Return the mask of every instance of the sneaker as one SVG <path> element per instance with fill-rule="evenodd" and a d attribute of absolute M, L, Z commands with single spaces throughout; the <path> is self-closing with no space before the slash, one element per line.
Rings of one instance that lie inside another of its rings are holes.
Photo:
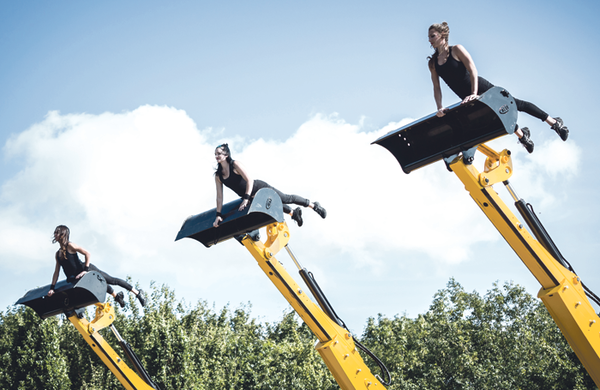
<path fill-rule="evenodd" d="M 326 210 L 317 202 L 314 202 L 314 211 L 320 216 L 324 219 L 326 218 L 327 214 Z"/>
<path fill-rule="evenodd" d="M 139 289 L 136 297 L 140 302 L 141 306 L 143 306 L 144 307 L 146 302 L 146 298 L 144 293 L 143 290 Z"/>
<path fill-rule="evenodd" d="M 292 219 L 296 221 L 299 227 L 303 226 L 302 211 L 299 207 L 294 210 L 292 215 Z"/>
<path fill-rule="evenodd" d="M 118 292 L 114 299 L 123 309 L 125 307 L 124 296 L 123 292 Z"/>
<path fill-rule="evenodd" d="M 556 132 L 560 137 L 563 141 L 566 141 L 568 137 L 569 133 L 568 129 L 564 124 L 562 119 L 558 117 L 555 118 L 556 122 L 551 127 L 551 129 L 556 131 Z"/>
<path fill-rule="evenodd" d="M 533 153 L 534 148 L 534 144 L 530 137 L 530 133 L 529 128 L 525 127 L 521 129 L 523 133 L 523 137 L 519 138 L 519 143 L 521 143 L 530 154 Z"/>

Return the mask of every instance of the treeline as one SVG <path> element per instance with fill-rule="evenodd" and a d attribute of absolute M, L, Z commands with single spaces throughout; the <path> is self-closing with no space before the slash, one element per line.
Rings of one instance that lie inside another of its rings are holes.
<path fill-rule="evenodd" d="M 360 340 L 386 364 L 394 381 L 387 389 L 592 389 L 596 387 L 540 301 L 513 284 L 496 285 L 483 296 L 467 292 L 453 279 L 437 293 L 428 311 L 414 319 L 403 316 L 370 318 Z M 151 297 L 143 313 L 131 299 L 128 311 L 118 311 L 115 325 L 124 339 L 130 343 L 154 380 L 164 389 L 338 389 L 336 382 L 314 348 L 315 337 L 293 312 L 286 313 L 280 322 L 274 324 L 260 323 L 250 317 L 248 307 L 232 311 L 227 307 L 218 312 L 212 311 L 204 301 L 192 308 L 176 301 L 174 292 L 165 287 L 153 287 Z M 70 322 L 61 316 L 40 320 L 30 308 L 14 307 L 0 314 L 0 389 L 123 389 L 121 385 L 88 346 Z M 112 332 L 106 329 L 102 334 L 121 355 Z M 373 372 L 379 373 L 377 366 L 365 357 Z"/>

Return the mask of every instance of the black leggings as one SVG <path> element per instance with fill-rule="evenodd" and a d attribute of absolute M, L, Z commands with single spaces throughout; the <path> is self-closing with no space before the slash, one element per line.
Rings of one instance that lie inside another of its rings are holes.
<path fill-rule="evenodd" d="M 132 291 L 133 287 L 128 283 L 124 280 L 117 278 L 113 277 L 102 271 L 97 268 L 97 267 L 90 263 L 89 267 L 89 271 L 94 271 L 99 273 L 106 279 L 107 285 L 107 293 L 112 294 L 114 290 L 111 285 L 116 285 L 120 286 L 129 291 Z"/>
<path fill-rule="evenodd" d="M 285 194 L 261 180 L 255 180 L 254 183 L 252 193 L 251 195 L 254 196 L 259 189 L 265 188 L 269 188 L 273 190 L 278 194 L 282 201 L 283 205 L 283 211 L 289 214 L 292 209 L 288 204 L 294 204 L 306 207 L 310 206 L 310 201 L 304 198 L 297 195 L 291 195 Z"/>
<path fill-rule="evenodd" d="M 528 114 L 543 121 L 547 119 L 549 115 L 538 107 L 532 103 L 518 99 L 513 97 L 515 101 L 518 111 L 527 113 Z M 478 93 L 481 95 L 490 89 L 495 86 L 482 77 L 478 77 Z M 467 96 L 461 96 L 462 100 Z"/>

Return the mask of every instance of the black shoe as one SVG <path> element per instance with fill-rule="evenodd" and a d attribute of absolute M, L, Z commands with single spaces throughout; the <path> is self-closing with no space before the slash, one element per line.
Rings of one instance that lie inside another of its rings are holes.
<path fill-rule="evenodd" d="M 139 289 L 138 291 L 137 298 L 140 302 L 140 304 L 144 307 L 146 303 L 146 298 L 144 293 L 143 290 Z"/>
<path fill-rule="evenodd" d="M 533 153 L 534 148 L 534 144 L 530 137 L 530 133 L 529 128 L 525 127 L 521 129 L 523 133 L 523 137 L 519 138 L 519 143 L 521 143 L 530 154 Z"/>
<path fill-rule="evenodd" d="M 326 218 L 327 214 L 326 210 L 317 202 L 314 202 L 314 211 L 320 216 L 324 219 Z"/>
<path fill-rule="evenodd" d="M 118 292 L 115 298 L 114 298 L 117 303 L 123 308 L 125 307 L 124 296 L 123 292 L 119 292 L 119 294 Z"/>
<path fill-rule="evenodd" d="M 294 210 L 292 215 L 292 219 L 296 221 L 299 227 L 303 226 L 302 211 L 299 207 Z"/>
<path fill-rule="evenodd" d="M 562 140 L 565 141 L 567 140 L 569 134 L 569 130 L 568 129 L 564 124 L 562 119 L 558 117 L 555 118 L 556 122 L 551 127 L 551 129 L 555 130 Z"/>

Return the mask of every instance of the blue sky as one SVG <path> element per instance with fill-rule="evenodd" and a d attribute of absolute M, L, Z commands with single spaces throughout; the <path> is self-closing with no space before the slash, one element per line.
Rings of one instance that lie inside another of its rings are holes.
<path fill-rule="evenodd" d="M 435 110 L 426 58 L 432 52 L 427 41 L 427 26 L 445 20 L 451 25 L 450 44 L 462 43 L 471 53 L 482 77 L 564 119 L 572 134 L 565 144 L 545 125 L 523 114 L 518 123 L 531 129 L 537 150 L 530 156 L 509 136 L 495 142 L 494 147 L 514 150 L 516 172 L 511 181 L 520 196 L 533 203 L 548 231 L 587 285 L 599 292 L 597 185 L 595 167 L 598 132 L 594 113 L 600 105 L 598 75 L 590 70 L 598 61 L 595 20 L 599 10 L 598 2 L 399 2 L 395 1 L 263 2 L 31 2 L 3 2 L 0 17 L 0 146 L 0 281 L 4 288 L 0 308 L 9 307 L 29 289 L 50 283 L 56 247 L 49 242 L 54 226 L 65 223 L 72 228 L 72 240 L 92 252 L 94 264 L 116 276 L 129 276 L 142 287 L 166 283 L 190 304 L 204 299 L 219 309 L 228 303 L 234 308 L 251 301 L 253 315 L 264 321 L 277 321 L 288 306 L 239 244 L 230 241 L 209 249 L 191 241 L 172 242 L 185 217 L 214 207 L 213 148 L 221 142 L 229 142 L 235 154 L 254 174 L 286 192 L 295 192 L 321 202 L 330 212 L 325 221 L 310 213 L 302 229 L 293 225 L 290 245 L 302 263 L 315 274 L 337 312 L 354 331 L 361 331 L 368 316 L 424 313 L 436 292 L 453 276 L 468 290 L 485 293 L 496 282 L 514 281 L 536 295 L 539 285 L 442 163 L 405 175 L 387 150 L 368 144 L 386 132 Z M 450 105 L 458 100 L 444 88 L 444 104 Z M 293 272 L 292 262 L 283 253 L 280 260 Z"/>

